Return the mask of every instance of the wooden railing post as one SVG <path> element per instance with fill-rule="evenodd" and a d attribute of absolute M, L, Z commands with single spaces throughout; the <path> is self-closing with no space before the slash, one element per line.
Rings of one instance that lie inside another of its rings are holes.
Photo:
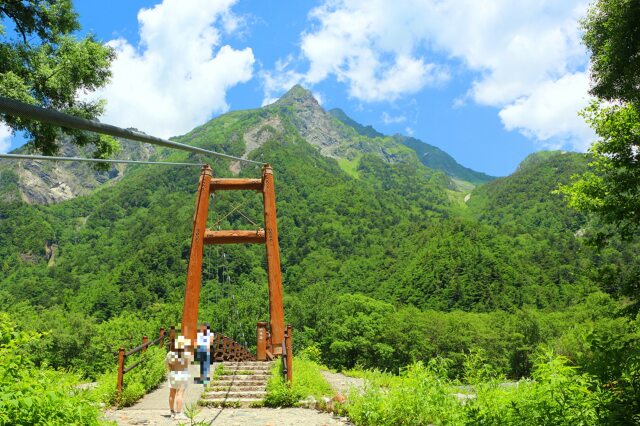
<path fill-rule="evenodd" d="M 145 334 L 142 338 L 142 345 L 143 345 L 142 349 L 141 349 L 143 353 L 146 352 L 147 347 L 145 346 L 148 342 L 148 338 Z"/>
<path fill-rule="evenodd" d="M 292 384 L 292 364 L 293 360 L 292 345 L 292 325 L 287 325 L 285 336 L 285 343 L 287 354 L 287 360 L 286 358 L 287 366 L 287 380 L 289 384 Z"/>
<path fill-rule="evenodd" d="M 121 397 L 123 385 L 124 368 L 125 358 L 125 348 L 119 348 L 118 357 L 118 365 L 117 388 L 117 401 L 119 402 Z"/>
<path fill-rule="evenodd" d="M 176 335 L 175 326 L 171 326 L 170 329 L 169 333 L 170 345 L 170 351 L 171 351 L 175 350 L 174 345 L 173 347 L 175 341 Z"/>
<path fill-rule="evenodd" d="M 161 327 L 159 331 L 159 336 L 160 338 L 159 343 L 159 347 L 163 347 L 164 343 L 165 329 L 164 327 Z"/>
<path fill-rule="evenodd" d="M 256 332 L 257 334 L 257 338 L 256 357 L 258 361 L 266 361 L 267 337 L 267 332 L 266 327 L 268 323 L 260 321 L 262 322 L 257 322 L 257 328 Z"/>

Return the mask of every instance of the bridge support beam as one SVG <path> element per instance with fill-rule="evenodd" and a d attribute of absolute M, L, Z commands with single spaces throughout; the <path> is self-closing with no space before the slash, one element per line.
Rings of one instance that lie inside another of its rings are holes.
<path fill-rule="evenodd" d="M 265 231 L 261 229 L 257 230 L 245 230 L 217 231 L 207 230 L 205 234 L 204 241 L 205 244 L 228 244 L 245 243 L 245 244 L 260 243 L 265 244 Z"/>
<path fill-rule="evenodd" d="M 197 332 L 200 287 L 201 283 L 203 250 L 206 230 L 206 224 L 209 208 L 209 201 L 212 172 L 211 168 L 206 164 L 202 169 L 200 177 L 194 220 L 190 254 L 185 291 L 181 331 L 184 336 L 194 342 Z"/>
<path fill-rule="evenodd" d="M 282 352 L 282 343 L 284 339 L 284 315 L 282 295 L 282 284 L 277 226 L 274 182 L 273 171 L 270 165 L 266 165 L 263 170 L 263 191 L 264 217 L 266 240 L 266 251 L 268 275 L 270 323 L 271 342 L 274 350 L 274 355 L 280 355 Z"/>

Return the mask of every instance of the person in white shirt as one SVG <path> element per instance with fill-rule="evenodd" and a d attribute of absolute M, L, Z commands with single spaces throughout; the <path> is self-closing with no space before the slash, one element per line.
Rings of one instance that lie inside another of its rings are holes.
<path fill-rule="evenodd" d="M 165 363 L 169 371 L 169 385 L 170 391 L 169 398 L 169 402 L 171 413 L 171 418 L 184 420 L 187 417 L 182 413 L 183 405 L 183 399 L 185 391 L 190 380 L 189 365 L 192 358 L 191 345 L 190 340 L 181 335 L 171 341 L 171 350 L 166 354 Z"/>
<path fill-rule="evenodd" d="M 197 334 L 197 346 L 198 358 L 200 362 L 200 377 L 193 380 L 197 384 L 208 384 L 209 380 L 208 376 L 210 367 L 210 355 L 211 339 L 212 335 L 209 324 L 202 323 L 200 327 L 200 331 Z"/>

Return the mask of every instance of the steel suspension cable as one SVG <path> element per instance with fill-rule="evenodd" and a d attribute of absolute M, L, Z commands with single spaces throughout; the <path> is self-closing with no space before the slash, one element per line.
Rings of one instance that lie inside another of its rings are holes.
<path fill-rule="evenodd" d="M 205 164 L 201 163 L 168 162 L 145 161 L 137 160 L 102 159 L 94 158 L 70 157 L 49 156 L 25 154 L 0 154 L 0 159 L 15 160 L 37 160 L 81 162 L 127 164 L 144 164 L 176 166 L 194 166 L 201 167 Z"/>
<path fill-rule="evenodd" d="M 153 136 L 147 135 L 141 132 L 128 129 L 124 129 L 116 126 L 74 116 L 57 111 L 28 104 L 4 97 L 0 97 L 0 113 L 18 117 L 47 123 L 62 127 L 87 131 L 113 136 L 135 141 L 147 143 L 202 154 L 209 155 L 253 164 L 264 165 L 264 163 L 184 144 Z"/>

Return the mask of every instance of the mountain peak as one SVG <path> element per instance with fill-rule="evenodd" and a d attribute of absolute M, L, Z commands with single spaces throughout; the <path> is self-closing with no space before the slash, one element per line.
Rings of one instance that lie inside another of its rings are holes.
<path fill-rule="evenodd" d="M 309 106 L 311 105 L 319 107 L 320 105 L 311 92 L 300 85 L 296 84 L 287 92 L 275 103 L 278 105 L 305 105 Z"/>

